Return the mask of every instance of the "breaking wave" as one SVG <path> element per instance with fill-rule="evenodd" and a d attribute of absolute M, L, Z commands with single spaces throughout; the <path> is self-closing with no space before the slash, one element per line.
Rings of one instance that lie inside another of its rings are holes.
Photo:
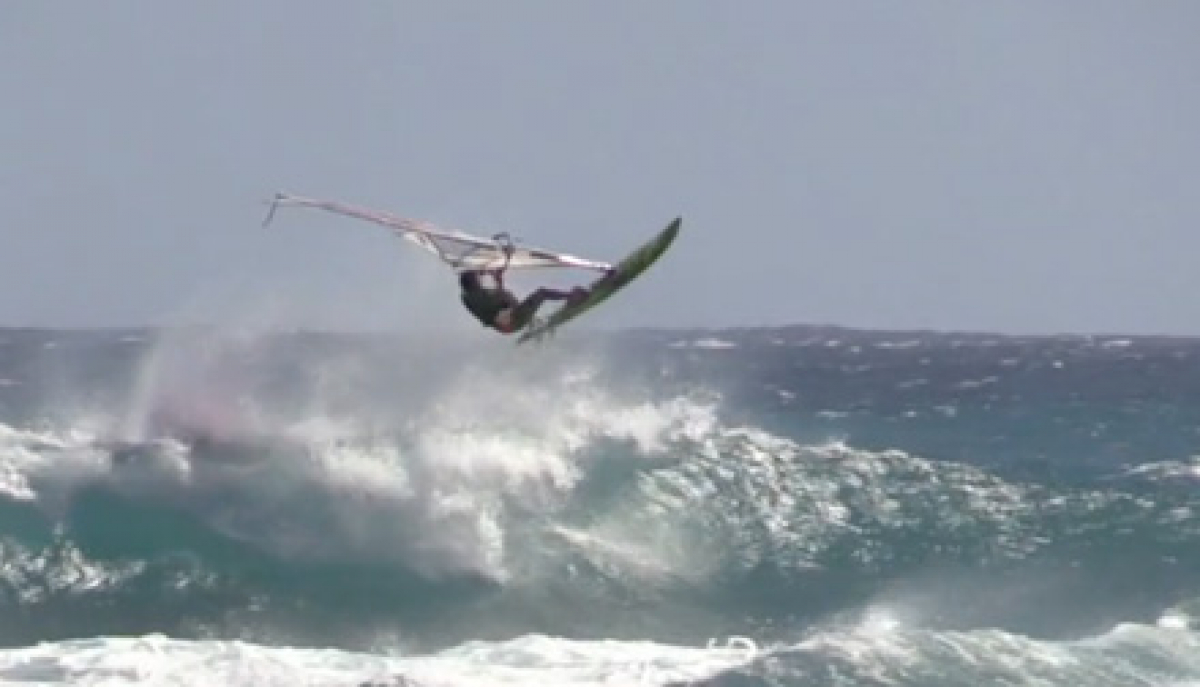
<path fill-rule="evenodd" d="M 654 683 L 706 679 L 716 684 L 973 684 L 996 675 L 1040 676 L 1050 684 L 1158 684 L 1200 674 L 1194 616 L 1200 531 L 1192 465 L 1182 460 L 1114 471 L 1088 486 L 1020 480 L 965 461 L 935 460 L 901 449 L 866 449 L 835 437 L 804 441 L 727 404 L 717 389 L 614 382 L 599 355 L 544 356 L 537 366 L 504 356 L 418 364 L 387 374 L 363 353 L 286 357 L 252 339 L 160 345 L 120 403 L 62 405 L 38 422 L 0 424 L 0 642 L 12 646 L 51 642 L 0 654 L 0 676 L 66 676 L 68 664 L 127 660 L 149 652 L 211 662 L 293 661 L 296 670 L 329 670 L 347 683 L 406 678 L 413 684 L 451 684 L 486 663 L 499 685 L 550 677 L 562 684 L 587 684 L 598 675 L 653 675 Z M 569 657 L 586 656 L 597 673 L 589 678 L 566 667 Z M 324 649 L 269 649 L 281 644 Z"/>

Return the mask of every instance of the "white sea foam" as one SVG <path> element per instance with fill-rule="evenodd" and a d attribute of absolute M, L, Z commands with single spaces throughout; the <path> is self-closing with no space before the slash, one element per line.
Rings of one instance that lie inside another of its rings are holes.
<path fill-rule="evenodd" d="M 37 646 L 0 651 L 0 679 L 7 684 L 135 686 L 150 685 L 253 687 L 349 687 L 363 685 L 386 687 L 521 687 L 528 685 L 583 687 L 594 685 L 654 685 L 701 680 L 752 660 L 758 651 L 751 643 L 717 643 L 704 647 L 673 646 L 651 642 L 606 641 L 575 641 L 534 635 L 503 642 L 469 642 L 434 655 L 401 657 L 354 653 L 335 650 L 263 646 L 237 641 L 184 641 L 155 635 L 135 638 L 101 638 L 41 644 Z"/>
<path fill-rule="evenodd" d="M 1041 640 L 995 629 L 960 631 L 938 631 L 921 627 L 903 617 L 903 609 L 868 608 L 856 623 L 823 629 L 788 649 L 779 650 L 772 659 L 785 683 L 828 684 L 821 679 L 833 671 L 849 684 L 915 685 L 1035 684 L 1050 687 L 1127 687 L 1131 685 L 1176 685 L 1200 675 L 1200 634 L 1173 624 L 1146 625 L 1121 624 L 1102 634 L 1074 641 Z"/>
<path fill-rule="evenodd" d="M 257 402 L 224 366 L 254 352 L 253 340 L 234 336 L 232 343 L 197 340 L 187 347 L 193 357 L 164 347 L 149 358 L 132 408 L 104 420 L 80 416 L 65 426 L 34 431 L 0 424 L 0 494 L 38 504 L 57 514 L 80 486 L 102 483 L 130 498 L 189 510 L 219 532 L 288 558 L 399 562 L 429 577 L 468 573 L 504 582 L 510 574 L 508 511 L 515 505 L 523 512 L 552 512 L 566 502 L 587 468 L 588 450 L 599 441 L 630 442 L 639 456 L 654 457 L 674 442 L 708 435 L 716 422 L 712 404 L 684 398 L 662 401 L 618 398 L 605 391 L 596 371 L 585 365 L 568 366 L 532 385 L 520 370 L 483 366 L 461 368 L 391 427 L 368 426 L 355 412 L 333 413 L 319 397 L 289 413 Z M 318 385 L 316 394 L 335 393 L 326 385 Z M 341 365 L 338 379 L 353 373 Z"/>
<path fill-rule="evenodd" d="M 679 340 L 668 345 L 672 348 L 688 348 L 706 350 L 725 350 L 738 348 L 738 344 L 732 341 L 711 337 L 705 337 L 692 340 Z"/>

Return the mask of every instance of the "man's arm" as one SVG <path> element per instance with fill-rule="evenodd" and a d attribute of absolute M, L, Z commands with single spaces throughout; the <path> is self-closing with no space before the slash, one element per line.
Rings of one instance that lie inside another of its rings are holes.
<path fill-rule="evenodd" d="M 493 278 L 495 282 L 497 287 L 503 290 L 505 288 L 503 280 L 504 268 L 489 271 L 488 274 Z"/>

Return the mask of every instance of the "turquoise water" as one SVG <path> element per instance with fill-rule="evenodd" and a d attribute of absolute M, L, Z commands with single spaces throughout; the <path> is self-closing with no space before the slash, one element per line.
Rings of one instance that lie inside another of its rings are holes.
<path fill-rule="evenodd" d="M 1196 634 L 1200 388 L 1196 341 L 1119 337 L 1012 337 L 791 328 L 753 331 L 633 332 L 588 342 L 568 338 L 534 350 L 468 342 L 217 332 L 0 332 L 0 627 L 0 640 L 15 658 L 41 641 L 56 661 L 86 650 L 72 639 L 130 652 L 113 637 L 168 635 L 201 655 L 223 640 L 343 651 L 348 666 L 369 656 L 440 657 L 485 675 L 489 667 L 562 677 L 561 652 L 596 662 L 594 679 L 630 675 L 656 683 L 703 677 L 715 684 L 1022 684 L 1168 684 L 1200 679 Z M 651 653 L 625 665 L 603 650 L 605 640 L 650 643 Z M 398 675 L 418 669 L 404 659 L 372 669 Z"/>

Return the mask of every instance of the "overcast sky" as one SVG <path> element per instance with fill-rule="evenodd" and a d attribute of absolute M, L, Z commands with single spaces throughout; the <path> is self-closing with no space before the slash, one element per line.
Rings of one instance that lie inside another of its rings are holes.
<path fill-rule="evenodd" d="M 0 12 L 0 325 L 78 326 L 162 324 L 214 316 L 351 328 L 457 327 L 477 331 L 458 304 L 452 275 L 413 248 L 354 221 L 296 208 L 262 230 L 263 200 L 277 190 L 350 201 L 476 233 L 509 231 L 539 245 L 615 261 L 678 214 L 685 219 L 680 241 L 650 273 L 588 318 L 592 326 L 826 323 L 861 327 L 1200 334 L 1200 3 L 1192 2 L 657 1 L 353 2 L 282 0 L 52 2 L 5 0 Z"/>

